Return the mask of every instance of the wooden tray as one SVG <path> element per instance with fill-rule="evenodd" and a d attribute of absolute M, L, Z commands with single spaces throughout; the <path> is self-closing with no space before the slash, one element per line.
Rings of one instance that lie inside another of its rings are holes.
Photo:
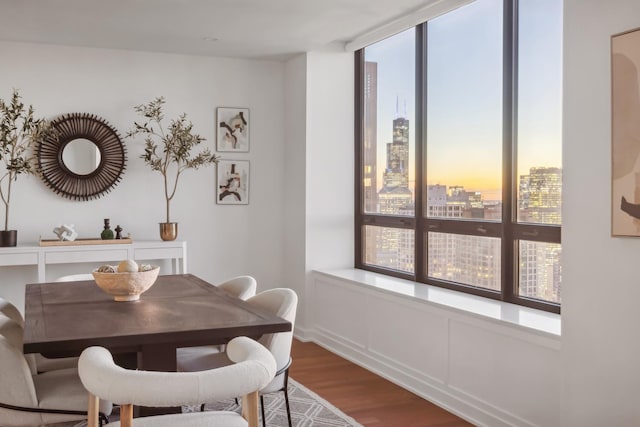
<path fill-rule="evenodd" d="M 95 245 L 123 244 L 129 244 L 134 241 L 130 238 L 115 239 L 103 240 L 99 238 L 80 238 L 73 241 L 63 241 L 55 239 L 40 239 L 39 244 L 41 246 L 72 246 Z"/>

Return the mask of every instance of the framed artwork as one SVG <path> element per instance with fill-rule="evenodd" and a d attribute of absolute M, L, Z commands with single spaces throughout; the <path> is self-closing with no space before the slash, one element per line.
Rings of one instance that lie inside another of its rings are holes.
<path fill-rule="evenodd" d="M 611 41 L 611 83 L 612 165 L 612 236 L 640 236 L 640 29 L 636 29 L 612 36 Z"/>
<path fill-rule="evenodd" d="M 249 152 L 249 133 L 250 129 L 249 112 L 249 108 L 237 108 L 217 107 L 217 151 L 226 152 Z"/>
<path fill-rule="evenodd" d="M 218 204 L 233 205 L 245 205 L 249 203 L 249 179 L 250 175 L 249 162 L 245 160 L 220 160 L 217 165 L 217 197 L 216 201 Z"/>

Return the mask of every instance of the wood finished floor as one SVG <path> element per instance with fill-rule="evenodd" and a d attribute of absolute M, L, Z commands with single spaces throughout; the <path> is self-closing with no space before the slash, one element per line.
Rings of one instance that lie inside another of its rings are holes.
<path fill-rule="evenodd" d="M 293 363 L 290 370 L 290 376 L 325 399 L 366 427 L 455 427 L 470 426 L 473 425 L 410 392 L 336 355 L 313 343 L 305 343 L 294 339 L 292 347 Z"/>

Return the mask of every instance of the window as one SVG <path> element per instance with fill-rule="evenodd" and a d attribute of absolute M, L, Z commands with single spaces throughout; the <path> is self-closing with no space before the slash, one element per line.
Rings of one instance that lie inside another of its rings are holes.
<path fill-rule="evenodd" d="M 559 313 L 561 298 L 561 249 L 560 238 L 562 175 L 561 162 L 561 74 L 562 3 L 555 0 L 479 0 L 356 52 L 356 145 L 356 267 Z"/>

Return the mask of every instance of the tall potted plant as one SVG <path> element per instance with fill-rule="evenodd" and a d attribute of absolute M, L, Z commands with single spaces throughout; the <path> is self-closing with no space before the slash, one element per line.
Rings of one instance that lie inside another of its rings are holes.
<path fill-rule="evenodd" d="M 11 99 L 6 102 L 0 98 L 0 158 L 5 168 L 4 174 L 0 178 L 0 197 L 4 206 L 4 228 L 0 233 L 0 247 L 17 246 L 17 230 L 9 230 L 9 216 L 12 188 L 19 175 L 24 174 L 35 174 L 37 170 L 32 148 L 45 137 L 50 128 L 49 122 L 43 119 L 35 119 L 32 105 L 27 108 L 22 101 L 18 90 L 14 89 Z"/>
<path fill-rule="evenodd" d="M 162 120 L 164 119 L 163 108 L 165 101 L 163 97 L 158 97 L 147 104 L 134 107 L 135 111 L 145 118 L 143 123 L 134 122 L 134 127 L 127 133 L 127 137 L 134 137 L 138 135 L 145 135 L 145 153 L 140 156 L 151 169 L 162 173 L 164 184 L 164 191 L 166 202 L 166 221 L 160 224 L 160 235 L 163 240 L 174 240 L 177 236 L 179 223 L 170 221 L 170 203 L 175 195 L 180 175 L 188 169 L 198 169 L 213 163 L 217 163 L 219 159 L 217 155 L 212 154 L 207 147 L 195 155 L 190 152 L 205 139 L 198 134 L 193 132 L 193 124 L 187 121 L 186 113 L 181 114 L 177 119 L 173 119 L 167 129 L 163 129 Z"/>

